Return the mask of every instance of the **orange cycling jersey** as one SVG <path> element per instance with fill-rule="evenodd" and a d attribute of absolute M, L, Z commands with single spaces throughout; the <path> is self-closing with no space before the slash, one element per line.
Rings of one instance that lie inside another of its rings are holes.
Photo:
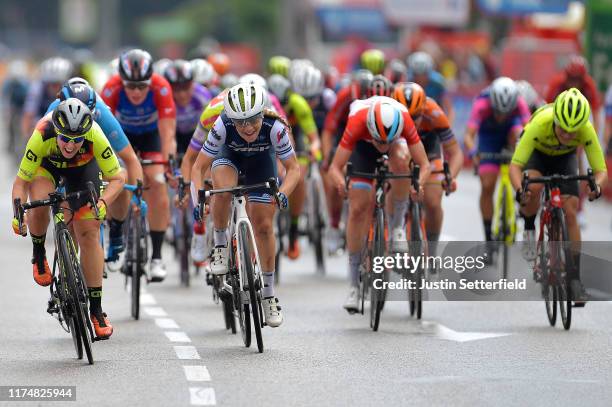
<path fill-rule="evenodd" d="M 448 118 L 436 101 L 431 98 L 427 97 L 424 109 L 417 127 L 418 133 L 424 146 L 430 160 L 442 157 L 441 150 L 441 144 L 445 144 L 454 139 L 454 135 L 451 129 Z"/>

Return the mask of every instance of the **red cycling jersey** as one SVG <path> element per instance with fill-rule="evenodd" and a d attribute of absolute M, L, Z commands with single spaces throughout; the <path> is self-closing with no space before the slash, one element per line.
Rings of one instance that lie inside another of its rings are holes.
<path fill-rule="evenodd" d="M 595 82 L 591 76 L 587 74 L 580 86 L 572 85 L 572 86 L 577 87 L 580 92 L 586 97 L 590 104 L 592 112 L 600 111 L 601 103 Z M 565 72 L 562 72 L 555 75 L 550 82 L 546 94 L 546 101 L 551 104 L 559 94 L 571 87 Z"/>
<path fill-rule="evenodd" d="M 350 106 L 350 111 L 347 124 L 340 143 L 341 147 L 352 151 L 358 141 L 363 141 L 371 143 L 373 140 L 367 127 L 367 116 L 369 108 L 378 100 L 383 100 L 392 104 L 398 108 L 402 114 L 404 122 L 403 130 L 400 136 L 406 140 L 409 145 L 420 143 L 420 139 L 413 121 L 406 107 L 393 99 L 382 96 L 375 96 L 365 100 L 356 100 Z"/>
<path fill-rule="evenodd" d="M 327 114 L 324 123 L 324 131 L 326 131 L 333 135 L 335 135 L 341 127 L 341 124 L 345 123 L 349 114 L 350 106 L 353 101 L 350 85 L 339 90 L 335 103 Z"/>

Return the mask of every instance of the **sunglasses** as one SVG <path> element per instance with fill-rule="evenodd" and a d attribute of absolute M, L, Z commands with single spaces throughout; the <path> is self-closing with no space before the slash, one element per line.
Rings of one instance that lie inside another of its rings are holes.
<path fill-rule="evenodd" d="M 148 88 L 150 84 L 148 81 L 140 82 L 129 82 L 125 81 L 127 82 L 123 82 L 124 88 L 132 90 L 136 89 L 140 90 L 144 90 Z"/>
<path fill-rule="evenodd" d="M 84 141 L 85 137 L 83 136 L 77 136 L 73 137 L 58 133 L 59 138 L 65 143 L 67 143 L 74 142 L 72 143 L 78 144 Z"/>
<path fill-rule="evenodd" d="M 232 121 L 236 127 L 240 127 L 243 128 L 249 126 L 256 126 L 263 117 L 262 113 L 256 115 L 249 118 L 243 119 L 232 119 Z"/>

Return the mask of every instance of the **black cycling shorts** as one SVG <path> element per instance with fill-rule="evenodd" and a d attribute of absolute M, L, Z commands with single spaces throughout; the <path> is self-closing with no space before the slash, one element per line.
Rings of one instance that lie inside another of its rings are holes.
<path fill-rule="evenodd" d="M 534 150 L 524 169 L 527 170 L 535 170 L 546 176 L 557 174 L 566 175 L 577 175 L 578 173 L 577 155 L 575 151 L 573 152 L 562 155 L 552 156 L 545 154 L 537 150 Z M 560 186 L 561 195 L 568 195 L 579 196 L 579 181 L 573 181 L 575 182 L 565 183 Z"/>

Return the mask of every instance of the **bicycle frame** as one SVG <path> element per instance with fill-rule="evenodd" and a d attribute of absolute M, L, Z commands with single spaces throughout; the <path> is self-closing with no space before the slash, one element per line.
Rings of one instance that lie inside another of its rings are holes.
<path fill-rule="evenodd" d="M 500 232 L 500 228 L 505 226 L 501 223 L 502 219 L 503 206 L 505 208 L 505 216 L 504 223 L 510 229 L 506 231 L 505 238 L 505 243 L 510 244 L 514 242 L 516 231 L 516 212 L 514 204 L 514 190 L 512 186 L 509 174 L 509 163 L 502 163 L 500 166 L 500 179 L 497 188 L 497 194 L 494 207 L 493 222 L 492 232 L 494 236 L 499 236 Z"/>

